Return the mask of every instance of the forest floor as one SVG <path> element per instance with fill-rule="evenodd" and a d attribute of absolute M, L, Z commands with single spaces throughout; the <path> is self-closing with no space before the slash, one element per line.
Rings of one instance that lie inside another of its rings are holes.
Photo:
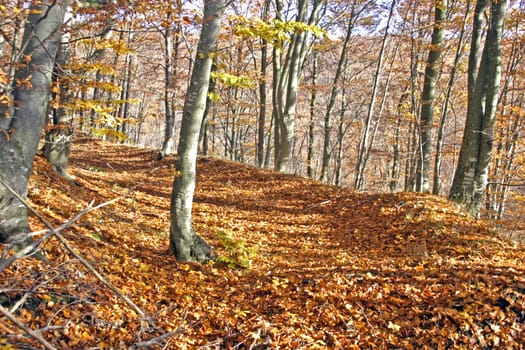
<path fill-rule="evenodd" d="M 212 158 L 201 159 L 198 164 L 198 179 L 194 208 L 195 230 L 214 246 L 220 261 L 206 264 L 180 263 L 168 251 L 170 192 L 175 171 L 173 156 L 158 162 L 154 151 L 80 138 L 75 141 L 69 168 L 81 186 L 70 185 L 57 177 L 42 158 L 37 158 L 29 188 L 31 206 L 57 227 L 81 212 L 93 200 L 98 204 L 115 199 L 112 203 L 88 213 L 62 233 L 73 249 L 121 292 L 115 294 L 53 237 L 41 247 L 46 259 L 20 259 L 0 274 L 0 304 L 14 313 L 20 322 L 37 331 L 57 349 L 157 348 L 191 349 L 523 349 L 525 345 L 525 253 L 522 246 L 503 239 L 486 225 L 468 218 L 458 207 L 438 197 L 414 194 L 367 194 L 325 185 L 307 179 L 262 170 Z M 0 349 L 43 347 L 5 317 L 0 317 Z M 125 295 L 145 313 L 144 318 L 118 295 Z M 45 227 L 33 216 L 31 222 L 34 230 Z"/>

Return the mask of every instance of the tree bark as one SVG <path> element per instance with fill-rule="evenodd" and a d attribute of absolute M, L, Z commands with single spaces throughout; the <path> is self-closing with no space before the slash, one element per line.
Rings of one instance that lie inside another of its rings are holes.
<path fill-rule="evenodd" d="M 469 85 L 469 98 L 466 124 L 459 159 L 450 194 L 450 199 L 464 205 L 470 214 L 475 217 L 479 217 L 482 199 L 487 184 L 488 172 L 493 144 L 494 122 L 496 112 L 501 73 L 501 40 L 508 3 L 508 0 L 492 1 L 490 23 L 481 57 L 479 67 L 472 66 L 469 61 L 469 84 L 474 84 L 473 88 Z M 488 5 L 488 0 L 477 2 L 476 14 L 483 13 L 486 7 L 477 6 Z M 471 50 L 479 47 L 473 42 L 471 46 Z M 476 52 L 471 53 L 471 58 L 477 56 Z M 472 41 L 479 39 L 475 34 Z M 477 28 L 473 28 L 476 34 Z"/>
<path fill-rule="evenodd" d="M 206 102 L 213 57 L 217 48 L 217 40 L 220 27 L 221 18 L 228 1 L 224 0 L 205 0 L 204 5 L 204 13 L 202 27 L 189 87 L 186 95 L 179 141 L 176 165 L 177 173 L 174 180 L 170 213 L 170 249 L 180 261 L 192 261 L 205 262 L 212 257 L 211 247 L 194 231 L 191 216 L 196 179 L 196 165 L 199 133 Z"/>
<path fill-rule="evenodd" d="M 281 68 L 278 72 L 279 76 L 277 85 L 274 85 L 274 89 L 277 89 L 277 106 L 276 131 L 275 135 L 277 143 L 275 152 L 277 156 L 274 166 L 276 170 L 283 172 L 288 172 L 291 159 L 294 135 L 296 107 L 300 76 L 304 63 L 305 59 L 311 48 L 314 40 L 314 35 L 311 31 L 297 30 L 291 35 L 290 44 Z M 305 23 L 311 25 L 315 25 L 319 22 L 321 11 L 327 2 L 320 0 L 314 0 L 312 4 L 308 0 L 304 1 L 298 1 L 298 12 L 296 17 L 296 21 Z M 278 18 L 282 18 L 281 12 L 283 7 L 282 1 L 276 1 L 277 6 Z M 274 63 L 280 56 L 274 55 Z"/>
<path fill-rule="evenodd" d="M 471 0 L 467 0 L 465 7 L 465 13 L 463 19 L 461 30 L 459 35 L 457 47 L 454 60 L 447 85 L 447 87 L 439 124 L 436 143 L 436 152 L 434 164 L 433 189 L 432 192 L 435 195 L 439 195 L 441 190 L 441 175 L 442 153 L 445 137 L 444 132 L 450 104 L 452 92 L 454 85 L 458 67 L 461 57 L 463 56 L 465 44 L 464 40 L 466 29 L 466 24 L 468 16 L 471 10 Z"/>
<path fill-rule="evenodd" d="M 320 181 L 326 183 L 328 179 L 329 162 L 331 157 L 330 150 L 331 118 L 332 111 L 336 101 L 337 96 L 341 90 L 340 83 L 342 77 L 343 69 L 345 65 L 349 45 L 353 32 L 354 25 L 357 18 L 368 6 L 366 3 L 356 14 L 356 1 L 354 1 L 351 6 L 351 12 L 348 18 L 347 30 L 339 58 L 338 64 L 336 70 L 332 84 L 332 87 L 325 113 L 323 151 L 321 171 Z"/>
<path fill-rule="evenodd" d="M 27 186 L 33 161 L 36 154 L 50 95 L 50 87 L 55 59 L 67 5 L 67 1 L 41 1 L 38 5 L 34 1 L 26 23 L 23 40 L 24 56 L 30 57 L 30 61 L 25 64 L 20 64 L 15 75 L 16 84 L 13 94 L 16 106 L 14 114 L 11 118 L 0 117 L 0 177 L 10 186 L 23 197 L 27 197 Z M 0 241 L 7 241 L 16 240 L 24 236 L 29 230 L 26 207 L 4 187 L 0 185 Z"/>
<path fill-rule="evenodd" d="M 383 62 L 385 51 L 386 42 L 389 35 L 389 31 L 391 20 L 393 17 L 396 0 L 392 0 L 389 14 L 381 46 L 372 89 L 370 102 L 368 108 L 368 112 L 362 137 L 359 145 L 358 158 L 356 164 L 356 171 L 354 185 L 356 189 L 363 189 L 365 185 L 365 174 L 366 166 L 369 150 L 369 146 L 370 130 L 372 122 L 373 113 L 376 101 L 377 92 L 382 69 Z"/>
<path fill-rule="evenodd" d="M 421 192 L 430 193 L 430 169 L 432 153 L 432 132 L 434 116 L 434 105 L 436 86 L 438 78 L 438 70 L 445 30 L 445 26 L 447 7 L 447 0 L 438 0 L 435 5 L 435 18 L 431 41 L 425 72 L 423 89 L 421 97 L 421 112 L 420 116 L 421 122 L 421 139 L 422 149 L 420 163 L 421 161 L 421 172 L 419 180 L 421 184 L 420 188 Z"/>
<path fill-rule="evenodd" d="M 257 123 L 257 145 L 256 158 L 258 167 L 263 167 L 265 160 L 265 135 L 266 113 L 267 87 L 266 80 L 268 75 L 267 70 L 269 65 L 268 60 L 268 41 L 261 38 L 261 59 L 260 57 L 261 62 L 260 73 L 261 77 L 259 81 L 259 113 Z M 267 19 L 270 6 L 270 0 L 265 0 L 262 12 L 262 18 L 265 22 Z"/>
<path fill-rule="evenodd" d="M 178 54 L 179 41 L 178 36 L 173 44 L 172 31 L 168 25 L 162 33 L 165 45 L 164 50 L 164 67 L 165 79 L 164 90 L 165 124 L 164 140 L 157 156 L 158 161 L 162 159 L 173 149 L 175 128 L 175 113 L 172 107 L 172 97 L 173 93 L 172 91 L 174 86 L 173 75 L 175 75 L 174 62 L 177 58 Z M 172 20 L 171 17 L 172 12 L 168 11 L 166 20 L 168 23 Z"/>
<path fill-rule="evenodd" d="M 68 167 L 68 163 L 73 133 L 73 116 L 67 105 L 70 101 L 71 97 L 71 91 L 69 87 L 69 78 L 70 70 L 65 68 L 70 58 L 69 34 L 65 33 L 61 36 L 60 44 L 56 56 L 54 73 L 56 79 L 59 83 L 59 89 L 58 106 L 52 110 L 52 123 L 48 124 L 45 136 L 45 143 L 42 151 L 44 156 L 52 166 L 53 170 L 60 176 L 69 182 L 75 184 L 75 179 L 69 174 Z"/>
<path fill-rule="evenodd" d="M 307 159 L 307 175 L 310 179 L 314 177 L 314 168 L 313 163 L 315 136 L 315 117 L 317 101 L 317 87 L 318 65 L 317 54 L 314 52 L 312 62 L 312 83 L 310 103 L 310 117 L 308 131 Z"/>

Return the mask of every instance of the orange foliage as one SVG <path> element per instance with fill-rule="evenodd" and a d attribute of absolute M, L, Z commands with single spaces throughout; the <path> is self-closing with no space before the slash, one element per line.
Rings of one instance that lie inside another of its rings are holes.
<path fill-rule="evenodd" d="M 492 348 L 520 349 L 525 338 L 525 258 L 522 248 L 501 239 L 482 224 L 468 218 L 455 206 L 440 198 L 416 194 L 374 195 L 323 185 L 313 181 L 208 158 L 199 160 L 199 174 L 194 210 L 195 229 L 213 245 L 221 245 L 216 233 L 220 231 L 256 250 L 249 269 L 231 269 L 221 262 L 202 265 L 181 263 L 168 253 L 169 209 L 174 158 L 155 161 L 156 152 L 78 138 L 71 159 L 71 171 L 82 186 L 74 187 L 57 178 L 42 159 L 37 159 L 29 190 L 31 202 L 46 218 L 58 225 L 75 215 L 94 198 L 98 203 L 125 195 L 121 200 L 89 214 L 64 234 L 71 244 L 113 284 L 138 305 L 149 317 L 143 320 L 52 239 L 43 248 L 47 261 L 24 259 L 2 273 L 0 303 L 10 308 L 28 291 L 33 291 L 15 313 L 18 318 L 34 329 L 44 328 L 43 335 L 58 348 L 83 349 L 91 347 L 124 348 L 150 340 L 148 348 L 193 349 L 326 349 L 401 348 L 405 349 Z M 2 340 L 21 347 L 28 341 L 13 324 L 0 318 L 0 348 L 5 346 Z M 226 254 L 225 247 L 217 247 L 218 256 Z M 42 226 L 32 219 L 34 230 Z M 174 331 L 170 338 L 161 336 Z"/>

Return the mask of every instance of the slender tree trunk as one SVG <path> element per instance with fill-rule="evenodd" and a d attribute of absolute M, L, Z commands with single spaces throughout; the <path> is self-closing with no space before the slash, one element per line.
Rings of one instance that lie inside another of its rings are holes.
<path fill-rule="evenodd" d="M 445 138 L 444 133 L 448 113 L 457 70 L 460 60 L 463 55 L 463 50 L 465 45 L 464 40 L 467 20 L 470 10 L 471 1 L 467 0 L 465 12 L 459 37 L 454 61 L 448 82 L 444 101 L 439 124 L 436 145 L 436 152 L 434 166 L 433 188 L 432 193 L 435 195 L 439 195 L 441 191 L 441 186 L 442 182 L 441 177 L 442 152 Z"/>
<path fill-rule="evenodd" d="M 66 1 L 42 1 L 37 3 L 33 2 L 27 21 L 22 42 L 24 55 L 32 60 L 28 64 L 18 66 L 14 80 L 20 82 L 14 88 L 13 96 L 17 107 L 12 118 L 0 117 L 0 179 L 23 197 L 27 197 L 27 186 L 33 161 L 36 154 L 50 95 L 50 87 L 55 59 L 67 5 Z M 27 242 L 26 234 L 29 230 L 27 210 L 23 204 L 4 186 L 0 184 L 0 241 L 16 240 L 21 238 Z M 24 86 L 19 84 L 25 81 L 31 83 Z"/>
<path fill-rule="evenodd" d="M 76 183 L 74 178 L 69 174 L 68 167 L 68 163 L 74 130 L 73 125 L 73 114 L 69 106 L 72 93 L 69 87 L 69 80 L 71 79 L 68 75 L 72 73 L 65 67 L 70 59 L 69 34 L 63 34 L 61 37 L 61 42 L 57 52 L 54 71 L 57 76 L 56 78 L 59 83 L 60 89 L 57 108 L 53 110 L 53 124 L 48 125 L 45 137 L 45 143 L 42 152 L 44 157 L 48 160 L 55 172 L 70 183 Z M 63 71 L 65 75 L 58 73 Z"/>
<path fill-rule="evenodd" d="M 132 75 L 133 57 L 131 53 L 127 53 L 126 57 L 125 76 L 125 81 L 123 84 L 123 90 L 122 99 L 123 103 L 121 106 L 121 113 L 119 113 L 120 119 L 118 124 L 120 124 L 120 131 L 122 134 L 119 138 L 119 142 L 124 142 L 128 137 L 127 132 L 128 126 L 129 112 L 130 102 L 129 102 L 131 94 Z M 131 33 L 127 40 L 130 41 L 132 38 Z"/>
<path fill-rule="evenodd" d="M 200 236 L 196 234 L 193 228 L 191 216 L 196 179 L 196 165 L 199 133 L 205 106 L 214 52 L 217 50 L 217 40 L 220 27 L 221 18 L 228 1 L 224 0 L 205 0 L 203 22 L 191 78 L 187 93 L 184 107 L 176 165 L 178 173 L 175 177 L 171 199 L 170 220 L 170 249 L 180 261 L 196 261 L 203 262 L 211 258 L 211 248 Z"/>
<path fill-rule="evenodd" d="M 173 77 L 174 73 L 174 62 L 177 57 L 178 47 L 178 43 L 174 45 L 172 37 L 172 31 L 168 25 L 162 33 L 164 41 L 164 73 L 165 77 L 164 92 L 165 129 L 163 143 L 157 155 L 157 159 L 160 160 L 164 158 L 173 148 L 175 127 L 175 113 L 172 107 L 172 98 L 174 83 Z M 167 12 L 167 19 L 168 24 L 171 20 L 171 12 Z"/>
<path fill-rule="evenodd" d="M 343 87 L 342 92 L 341 105 L 341 109 L 339 113 L 338 133 L 337 146 L 336 168 L 335 171 L 335 183 L 338 187 L 342 184 L 343 176 L 342 177 L 343 159 L 344 142 L 345 130 L 345 124 L 346 102 L 346 88 Z"/>
<path fill-rule="evenodd" d="M 317 77 L 318 73 L 317 68 L 318 62 L 316 53 L 314 52 L 312 62 L 312 83 L 310 105 L 310 116 L 308 134 L 307 157 L 307 175 L 310 179 L 314 177 L 313 158 L 314 151 L 315 135 L 314 131 L 315 127 L 316 102 L 317 96 Z"/>
<path fill-rule="evenodd" d="M 272 131 L 274 128 L 275 120 L 275 116 L 273 112 L 272 113 L 268 130 L 268 133 L 266 137 L 266 150 L 264 160 L 264 168 L 269 169 L 270 167 L 271 152 L 272 148 L 271 146 L 272 144 L 272 138 L 273 134 Z"/>
<path fill-rule="evenodd" d="M 209 96 L 209 94 L 215 92 L 215 88 L 216 84 L 214 80 L 210 78 L 207 97 L 206 100 L 206 104 L 202 119 L 201 128 L 199 134 L 199 142 L 200 148 L 199 153 L 205 156 L 207 156 L 209 152 L 209 125 L 210 115 L 213 109 L 214 102 Z M 212 64 L 211 72 L 214 72 L 216 69 L 216 65 Z"/>
<path fill-rule="evenodd" d="M 329 100 L 325 111 L 324 130 L 323 155 L 322 159 L 321 174 L 320 181 L 327 182 L 328 178 L 329 163 L 330 157 L 330 150 L 331 116 L 335 102 L 341 88 L 339 84 L 342 77 L 343 69 L 345 65 L 348 48 L 351 39 L 356 18 L 359 14 L 356 14 L 356 3 L 355 0 L 352 4 L 351 12 L 348 18 L 346 33 L 333 81 Z M 360 13 L 367 8 L 367 4 L 361 8 Z"/>
<path fill-rule="evenodd" d="M 259 112 L 257 124 L 257 154 L 256 152 L 257 164 L 259 167 L 263 167 L 265 162 L 265 132 L 266 116 L 267 84 L 266 84 L 268 64 L 268 43 L 266 39 L 261 39 L 261 64 L 260 71 L 261 77 L 259 83 Z M 270 0 L 266 0 L 264 4 L 262 15 L 263 20 L 267 20 L 270 4 Z"/>
<path fill-rule="evenodd" d="M 404 112 L 404 102 L 409 96 L 409 89 L 407 88 L 402 94 L 397 105 L 397 119 L 394 128 L 394 134 L 392 154 L 393 157 L 392 162 L 391 178 L 389 186 L 391 192 L 396 192 L 399 187 L 400 165 L 401 161 L 400 156 L 400 149 L 401 145 L 400 140 L 400 134 L 401 128 Z"/>
<path fill-rule="evenodd" d="M 420 116 L 421 122 L 421 142 L 422 146 L 421 159 L 421 168 L 420 180 L 421 184 L 420 191 L 426 193 L 430 193 L 430 168 L 432 153 L 432 132 L 434 116 L 434 101 L 439 69 L 440 59 L 445 31 L 445 26 L 447 7 L 447 0 L 437 0 L 435 6 L 435 15 L 433 32 L 427 61 L 425 70 L 424 83 L 421 98 L 421 112 Z"/>
<path fill-rule="evenodd" d="M 356 189 L 364 189 L 365 183 L 364 185 L 366 166 L 366 161 L 368 150 L 370 134 L 370 129 L 372 121 L 379 81 L 381 77 L 382 63 L 384 58 L 386 43 L 389 34 L 389 30 L 392 17 L 393 17 L 396 0 L 392 0 L 390 11 L 387 22 L 384 36 L 382 42 L 372 88 L 370 103 L 368 107 L 368 112 L 362 137 L 360 143 L 358 153 L 358 158 L 356 164 L 356 171 L 354 185 Z"/>
<path fill-rule="evenodd" d="M 493 144 L 494 120 L 496 112 L 501 74 L 501 40 L 508 3 L 508 0 L 488 1 L 489 0 L 479 1 L 476 10 L 477 14 L 483 12 L 487 6 L 491 3 L 490 23 L 478 68 L 469 64 L 470 77 L 474 86 L 469 86 L 470 95 L 465 130 L 458 163 L 450 195 L 451 199 L 464 205 L 470 214 L 475 217 L 479 217 L 482 199 L 487 184 L 488 172 Z M 471 50 L 477 48 L 476 43 L 471 43 Z M 473 34 L 473 40 L 478 39 Z M 472 52 L 471 57 L 477 54 Z"/>
<path fill-rule="evenodd" d="M 266 98 L 267 100 L 266 85 L 267 69 L 268 65 L 267 58 L 267 42 L 263 40 L 263 45 L 261 49 L 261 80 L 259 84 L 259 110 L 257 130 L 257 163 L 259 167 L 263 167 L 264 163 L 265 155 L 264 149 L 265 141 L 265 134 L 266 112 Z"/>
<path fill-rule="evenodd" d="M 274 169 L 278 171 L 278 164 L 280 157 L 280 150 L 281 152 L 280 143 L 280 129 L 281 131 L 279 111 L 280 109 L 279 105 L 280 101 L 278 88 L 282 70 L 282 51 L 279 46 L 274 45 L 272 55 L 273 66 L 272 93 L 272 117 L 274 133 L 273 146 L 274 144 Z"/>
<path fill-rule="evenodd" d="M 418 145 L 417 130 L 416 121 L 412 121 L 409 126 L 410 137 L 409 137 L 407 157 L 405 167 L 405 184 L 404 189 L 406 192 L 415 191 L 416 185 L 417 160 L 416 156 L 418 151 Z"/>

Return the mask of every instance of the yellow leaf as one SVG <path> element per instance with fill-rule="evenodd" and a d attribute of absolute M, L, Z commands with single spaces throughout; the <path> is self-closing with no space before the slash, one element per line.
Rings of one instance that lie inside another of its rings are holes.
<path fill-rule="evenodd" d="M 398 325 L 390 321 L 389 322 L 387 326 L 388 328 L 393 330 L 393 331 L 397 332 L 399 331 L 401 327 Z"/>

